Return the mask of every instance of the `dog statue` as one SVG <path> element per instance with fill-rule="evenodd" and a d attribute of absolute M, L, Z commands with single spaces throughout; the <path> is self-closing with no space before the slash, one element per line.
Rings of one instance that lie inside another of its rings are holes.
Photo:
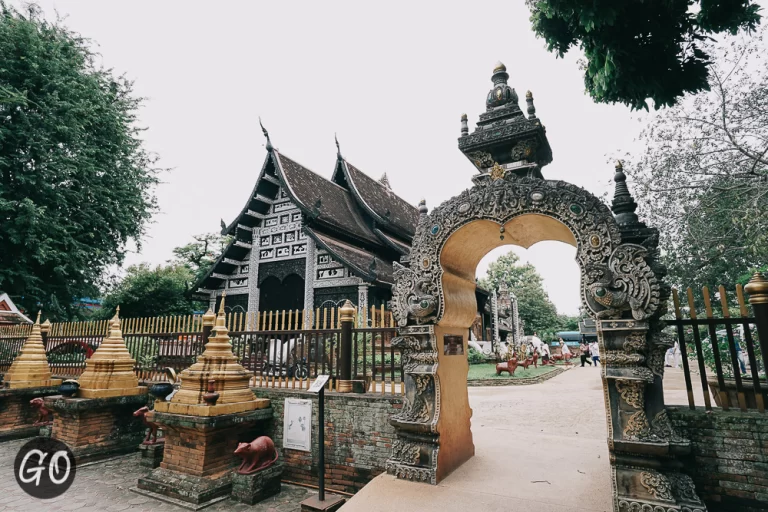
<path fill-rule="evenodd" d="M 44 406 L 44 402 L 42 398 L 35 398 L 30 401 L 30 405 L 37 410 L 38 415 L 36 420 L 33 424 L 33 426 L 44 426 L 51 425 L 52 423 L 50 416 L 51 411 Z"/>
<path fill-rule="evenodd" d="M 147 435 L 141 445 L 153 445 L 164 442 L 164 438 L 157 439 L 158 424 L 147 420 L 146 416 L 150 411 L 148 407 L 144 406 L 133 413 L 133 416 L 141 418 L 142 422 L 148 429 Z"/>
<path fill-rule="evenodd" d="M 242 459 L 242 463 L 237 470 L 238 474 L 248 475 L 269 467 L 277 461 L 278 457 L 273 441 L 267 436 L 260 436 L 250 443 L 239 443 L 234 453 Z"/>

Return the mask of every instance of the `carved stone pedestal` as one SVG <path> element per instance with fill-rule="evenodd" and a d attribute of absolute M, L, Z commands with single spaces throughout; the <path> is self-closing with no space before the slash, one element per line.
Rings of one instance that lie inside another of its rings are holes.
<path fill-rule="evenodd" d="M 274 465 L 250 475 L 245 475 L 234 473 L 232 477 L 232 499 L 250 505 L 258 503 L 269 497 L 278 494 L 281 489 L 281 479 L 283 471 L 283 462 L 279 460 Z"/>
<path fill-rule="evenodd" d="M 52 387 L 41 387 L 10 389 L 0 389 L 0 441 L 37 436 L 42 426 L 32 425 L 37 421 L 38 411 L 29 403 L 33 399 L 58 394 L 58 386 Z"/>
<path fill-rule="evenodd" d="M 160 464 L 163 458 L 164 446 L 163 442 L 149 445 L 145 444 L 140 444 L 139 449 L 141 453 L 140 465 L 152 469 L 157 468 Z"/>
<path fill-rule="evenodd" d="M 65 398 L 60 395 L 45 397 L 44 402 L 46 407 L 54 412 L 52 437 L 65 443 L 72 451 L 76 458 L 77 463 L 99 459 L 118 454 L 134 452 L 143 439 L 145 429 L 141 421 L 133 416 L 133 411 L 147 404 L 148 394 L 89 399 L 83 398 Z"/>
<path fill-rule="evenodd" d="M 690 443 L 673 429 L 664 406 L 661 379 L 663 375 L 663 355 L 668 346 L 659 339 L 660 334 L 649 330 L 648 321 L 622 320 L 600 320 L 598 330 L 604 346 L 602 353 L 604 358 L 603 375 L 606 393 L 606 407 L 609 414 L 609 440 L 615 501 L 614 510 L 618 512 L 630 512 L 647 510 L 657 512 L 704 512 L 706 508 L 697 495 L 692 479 L 681 472 L 685 464 L 680 458 L 690 455 Z"/>
<path fill-rule="evenodd" d="M 209 416 L 193 416 L 170 413 L 153 412 L 148 415 L 148 420 L 157 423 L 165 434 L 163 459 L 160 466 L 138 481 L 137 492 L 158 498 L 167 497 L 190 504 L 194 509 L 229 496 L 232 489 L 232 475 L 240 460 L 233 454 L 239 442 L 249 442 L 266 432 L 267 422 L 273 418 L 272 408 L 268 407 L 240 413 Z"/>

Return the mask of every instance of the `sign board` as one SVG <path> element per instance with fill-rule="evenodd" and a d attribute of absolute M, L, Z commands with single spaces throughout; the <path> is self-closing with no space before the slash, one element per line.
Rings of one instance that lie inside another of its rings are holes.
<path fill-rule="evenodd" d="M 284 431 L 283 448 L 305 451 L 311 451 L 311 431 L 312 409 L 312 400 L 304 399 L 286 398 L 284 406 Z"/>
<path fill-rule="evenodd" d="M 309 392 L 314 393 L 318 393 L 326 384 L 330 378 L 330 375 L 318 375 L 316 379 L 312 384 L 308 390 Z"/>

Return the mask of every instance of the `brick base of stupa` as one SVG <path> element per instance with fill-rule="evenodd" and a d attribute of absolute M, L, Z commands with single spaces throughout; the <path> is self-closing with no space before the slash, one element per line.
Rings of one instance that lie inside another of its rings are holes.
<path fill-rule="evenodd" d="M 45 398 L 45 405 L 54 412 L 54 420 L 51 437 L 65 443 L 72 451 L 78 463 L 100 459 L 115 455 L 136 451 L 145 434 L 145 427 L 139 418 L 133 416 L 134 411 L 148 404 L 148 394 L 102 398 L 66 398 L 60 395 Z"/>
<path fill-rule="evenodd" d="M 58 394 L 58 386 L 46 387 L 21 388 L 9 389 L 0 389 L 0 441 L 38 436 L 41 426 L 34 424 L 38 417 L 38 411 L 29 403 L 33 399 Z"/>
<path fill-rule="evenodd" d="M 212 416 L 194 416 L 169 413 L 153 412 L 148 415 L 148 420 L 158 424 L 165 434 L 163 459 L 158 468 L 139 480 L 135 491 L 150 496 L 170 498 L 197 506 L 204 505 L 231 495 L 234 469 L 242 462 L 234 453 L 239 442 L 250 442 L 265 433 L 273 416 L 272 407 L 267 407 L 245 412 Z"/>

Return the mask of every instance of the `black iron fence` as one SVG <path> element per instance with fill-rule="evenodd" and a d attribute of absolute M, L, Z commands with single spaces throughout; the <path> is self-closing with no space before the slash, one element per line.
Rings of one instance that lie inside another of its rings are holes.
<path fill-rule="evenodd" d="M 710 411 L 714 404 L 726 410 L 737 407 L 743 411 L 754 409 L 764 413 L 768 394 L 768 383 L 765 378 L 768 365 L 768 299 L 768 295 L 761 297 L 760 287 L 755 287 L 752 283 L 765 283 L 763 277 L 757 274 L 747 287 L 753 312 L 751 316 L 741 284 L 736 287 L 734 299 L 722 285 L 715 294 L 711 294 L 708 288 L 704 287 L 699 294 L 688 288 L 683 302 L 677 290 L 673 290 L 674 319 L 665 321 L 675 331 L 682 363 L 689 407 L 695 409 L 694 381 L 699 380 L 703 394 L 704 407 Z"/>

